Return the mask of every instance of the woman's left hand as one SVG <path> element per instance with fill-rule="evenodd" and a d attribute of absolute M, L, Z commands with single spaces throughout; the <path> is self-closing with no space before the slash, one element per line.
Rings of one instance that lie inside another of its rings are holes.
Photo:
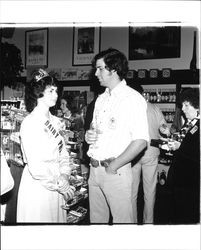
<path fill-rule="evenodd" d="M 64 194 L 66 194 L 70 197 L 68 198 L 72 198 L 74 195 L 75 188 L 72 185 L 71 187 L 69 183 L 69 179 L 68 175 L 62 174 L 61 174 L 58 179 L 57 182 L 58 188 L 58 192 Z"/>
<path fill-rule="evenodd" d="M 75 187 L 74 186 L 70 186 L 68 190 L 66 191 L 68 192 L 62 193 L 64 197 L 65 200 L 67 201 L 73 198 L 73 197 L 75 193 Z"/>

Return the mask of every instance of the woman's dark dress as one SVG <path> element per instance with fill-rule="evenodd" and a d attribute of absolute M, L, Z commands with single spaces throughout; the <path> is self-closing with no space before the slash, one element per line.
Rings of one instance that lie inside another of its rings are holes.
<path fill-rule="evenodd" d="M 167 183 L 170 188 L 171 192 L 171 205 L 170 203 L 171 211 L 171 219 L 170 223 L 177 224 L 190 224 L 199 223 L 200 219 L 200 132 L 200 123 L 198 119 L 195 124 L 187 133 L 181 144 L 179 149 L 175 152 L 173 157 L 173 161 L 169 170 Z"/>

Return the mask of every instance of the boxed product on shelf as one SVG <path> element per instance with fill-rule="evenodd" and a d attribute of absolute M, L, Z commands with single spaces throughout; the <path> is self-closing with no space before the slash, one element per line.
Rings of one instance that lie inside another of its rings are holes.
<path fill-rule="evenodd" d="M 83 177 L 79 176 L 80 175 L 72 176 L 71 174 L 70 180 L 70 184 L 74 186 L 76 189 L 76 190 L 80 190 L 83 183 Z"/>
<path fill-rule="evenodd" d="M 20 144 L 20 133 L 18 132 L 12 132 L 10 136 L 10 140 L 15 142 L 19 144 Z"/>
<path fill-rule="evenodd" d="M 68 210 L 73 206 L 77 204 L 78 204 L 78 202 L 82 200 L 87 198 L 88 196 L 88 192 L 86 188 L 81 187 L 81 189 L 75 192 L 75 194 L 73 198 L 68 200 L 65 205 L 62 206 L 62 209 L 67 210 Z"/>
<path fill-rule="evenodd" d="M 87 211 L 88 210 L 80 206 L 78 207 L 74 210 L 72 210 L 68 213 L 75 216 L 76 216 L 80 218 L 84 217 Z"/>
<path fill-rule="evenodd" d="M 79 217 L 69 214 L 68 213 L 66 220 L 67 223 L 76 223 L 80 220 Z"/>
<path fill-rule="evenodd" d="M 76 223 L 80 221 L 86 216 L 87 210 L 87 209 L 81 206 L 78 206 L 76 209 L 72 210 L 71 209 L 67 215 L 67 223 Z"/>
<path fill-rule="evenodd" d="M 23 162 L 22 155 L 19 153 L 15 153 L 14 157 L 14 161 L 18 163 L 19 165 L 23 165 L 24 163 Z"/>
<path fill-rule="evenodd" d="M 70 223 L 76 223 L 83 219 L 85 216 L 87 212 L 87 209 L 84 208 L 80 206 L 78 207 L 74 210 L 70 210 L 68 214 L 67 215 L 67 222 Z"/>

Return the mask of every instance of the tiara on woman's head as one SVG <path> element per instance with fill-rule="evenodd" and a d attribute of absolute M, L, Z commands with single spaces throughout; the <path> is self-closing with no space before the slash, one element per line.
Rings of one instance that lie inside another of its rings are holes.
<path fill-rule="evenodd" d="M 45 70 L 41 69 L 40 69 L 34 73 L 34 78 L 36 82 L 40 81 L 42 79 L 47 76 L 49 76 L 49 75 Z"/>

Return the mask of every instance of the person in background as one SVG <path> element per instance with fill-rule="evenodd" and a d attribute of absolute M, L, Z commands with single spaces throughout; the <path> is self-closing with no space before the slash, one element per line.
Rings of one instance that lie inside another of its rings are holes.
<path fill-rule="evenodd" d="M 63 96 L 62 97 L 60 103 L 60 108 L 62 111 L 64 119 L 65 118 L 70 119 L 70 118 L 72 115 L 71 108 L 71 104 L 68 102 L 70 102 L 67 97 Z"/>
<path fill-rule="evenodd" d="M 57 109 L 56 112 L 56 116 L 61 118 L 62 116 L 63 118 L 63 114 L 61 109 Z"/>
<path fill-rule="evenodd" d="M 72 110 L 70 101 L 68 97 L 69 96 L 62 96 L 62 97 L 60 101 L 60 108 L 62 112 L 62 117 L 64 118 L 67 130 L 68 129 L 70 129 L 72 124 L 73 119 L 72 115 L 72 111 L 70 110 Z"/>
<path fill-rule="evenodd" d="M 113 223 L 134 223 L 132 200 L 132 184 L 133 180 L 131 166 L 131 160 L 134 158 L 144 149 L 149 138 L 148 133 L 148 127 L 146 113 L 146 102 L 142 96 L 136 91 L 129 87 L 124 79 L 128 70 L 128 61 L 124 54 L 114 48 L 110 48 L 96 55 L 93 60 L 93 64 L 96 69 L 95 74 L 101 85 L 106 88 L 103 94 L 99 95 L 95 103 L 92 122 L 89 130 L 86 131 L 85 138 L 86 142 L 90 144 L 88 154 L 90 161 L 89 191 L 90 221 L 93 223 L 108 223 L 110 218 L 110 211 Z"/>
<path fill-rule="evenodd" d="M 62 223 L 66 222 L 66 211 L 60 207 L 65 204 L 65 199 L 74 197 L 74 187 L 71 187 L 69 183 L 69 179 L 71 172 L 69 161 L 69 155 L 65 147 L 63 137 L 59 134 L 60 121 L 57 117 L 52 115 L 49 110 L 56 102 L 58 97 L 56 84 L 54 78 L 48 75 L 48 73 L 42 69 L 38 69 L 35 73 L 31 82 L 27 84 L 25 91 L 25 102 L 26 108 L 29 113 L 22 122 L 20 130 L 21 146 L 25 164 L 19 188 L 17 208 L 17 223 Z"/>
<path fill-rule="evenodd" d="M 72 130 L 76 131 L 78 132 L 82 130 L 83 132 L 84 128 L 84 113 L 82 112 L 82 108 L 73 108 L 72 111 Z"/>
<path fill-rule="evenodd" d="M 181 107 L 179 106 L 177 106 L 175 110 L 175 113 L 172 124 L 170 128 L 170 133 L 173 134 L 179 132 L 177 131 L 181 131 L 180 130 L 186 121 L 186 118 L 183 112 Z"/>
<path fill-rule="evenodd" d="M 146 150 L 141 154 L 141 158 L 136 162 L 136 159 L 132 168 L 133 176 L 133 191 L 134 213 L 134 220 L 136 224 L 138 221 L 137 205 L 138 191 L 142 174 L 142 180 L 144 196 L 144 204 L 143 219 L 143 223 L 149 223 L 149 224 L 154 222 L 154 208 L 156 191 L 158 163 L 158 159 L 160 152 L 159 148 L 150 145 L 152 139 L 159 139 L 162 135 L 166 135 L 166 137 L 170 133 L 163 115 L 159 107 L 155 104 L 147 102 L 147 115 L 150 141 L 148 142 Z M 139 92 L 139 93 L 143 95 L 143 89 L 141 85 L 135 84 L 131 86 Z"/>
<path fill-rule="evenodd" d="M 172 196 L 170 207 L 172 208 L 171 219 L 170 223 L 177 224 L 191 224 L 200 222 L 200 125 L 199 102 L 199 89 L 189 88 L 180 93 L 180 98 L 182 105 L 182 110 L 185 115 L 187 122 L 183 126 L 180 131 L 180 140 L 171 140 L 168 145 L 170 150 L 174 151 L 172 163 L 169 170 L 167 179 L 167 183 L 170 188 Z"/>
<path fill-rule="evenodd" d="M 2 199 L 3 195 L 4 195 L 13 189 L 14 185 L 14 180 L 12 175 L 10 171 L 10 169 L 7 163 L 6 158 L 3 152 L 2 147 L 1 150 L 1 183 L 1 187 L 0 191 L 1 199 L 1 221 L 3 222 L 5 221 L 6 203 L 3 203 Z"/>

